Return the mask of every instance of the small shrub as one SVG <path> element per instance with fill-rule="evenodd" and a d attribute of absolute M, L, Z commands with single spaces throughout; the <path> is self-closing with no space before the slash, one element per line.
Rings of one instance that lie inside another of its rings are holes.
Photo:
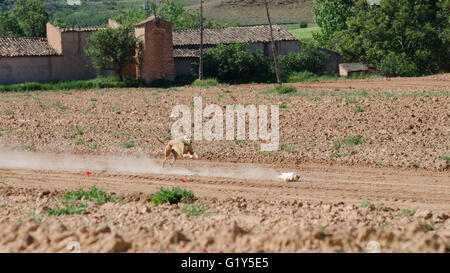
<path fill-rule="evenodd" d="M 278 85 L 273 89 L 279 94 L 285 94 L 297 92 L 297 90 L 295 86 L 289 85 Z"/>
<path fill-rule="evenodd" d="M 402 210 L 402 211 L 397 213 L 396 216 L 407 216 L 411 217 L 414 216 L 415 212 L 416 214 L 417 209 L 410 210 L 406 209 Z"/>
<path fill-rule="evenodd" d="M 355 104 L 359 102 L 359 100 L 355 98 L 351 97 L 348 97 L 346 100 L 346 102 L 353 104 Z"/>
<path fill-rule="evenodd" d="M 438 157 L 443 160 L 450 161 L 450 155 L 444 155 L 442 156 Z"/>
<path fill-rule="evenodd" d="M 437 228 L 433 222 L 432 221 L 428 222 L 426 221 L 422 223 L 423 228 L 428 231 L 433 231 L 437 230 Z"/>
<path fill-rule="evenodd" d="M 324 68 L 330 57 L 330 56 L 316 48 L 315 47 L 305 44 L 303 44 L 298 54 L 293 52 L 283 56 L 280 56 L 279 61 L 280 68 L 282 75 L 283 80 L 286 80 L 290 74 L 294 72 L 298 72 L 307 71 L 315 73 L 319 73 L 323 72 Z"/>
<path fill-rule="evenodd" d="M 332 158 L 338 158 L 342 157 L 342 155 L 338 153 L 333 153 L 329 156 Z"/>
<path fill-rule="evenodd" d="M 201 87 L 206 87 L 217 86 L 219 85 L 216 79 L 208 78 L 210 79 L 202 80 L 198 80 L 200 79 L 195 80 L 192 84 L 192 86 Z"/>
<path fill-rule="evenodd" d="M 40 104 L 38 104 L 41 109 L 43 110 L 47 109 L 47 106 L 41 102 L 38 103 Z"/>
<path fill-rule="evenodd" d="M 176 204 L 180 202 L 181 201 L 188 202 L 192 202 L 194 199 L 194 195 L 191 190 L 186 190 L 178 188 L 174 188 L 170 189 L 161 187 L 159 191 L 152 195 L 150 202 L 157 205 L 162 204 L 168 203 L 171 204 Z"/>
<path fill-rule="evenodd" d="M 295 147 L 293 146 L 288 145 L 283 143 L 280 144 L 280 149 L 284 151 L 286 151 L 290 153 L 292 153 L 296 151 Z"/>
<path fill-rule="evenodd" d="M 377 72 L 382 75 L 388 77 L 397 77 L 399 76 L 404 77 L 408 77 L 417 76 L 419 73 L 417 66 L 407 57 L 405 53 L 400 54 L 392 52 L 385 56 L 383 60 L 377 64 Z"/>
<path fill-rule="evenodd" d="M 299 24 L 299 28 L 307 28 L 308 27 L 308 23 L 304 21 L 301 21 Z"/>
<path fill-rule="evenodd" d="M 333 142 L 333 143 L 335 150 L 339 150 L 342 146 L 343 145 L 350 147 L 357 145 L 363 144 L 365 140 L 364 139 L 363 137 L 359 136 L 353 136 L 355 137 L 350 137 L 342 139 L 339 139 Z"/>
<path fill-rule="evenodd" d="M 274 74 L 270 60 L 260 51 L 255 52 L 251 50 L 249 43 L 233 43 L 235 44 L 223 45 L 217 45 L 219 46 L 207 50 L 204 55 L 204 73 L 205 77 L 214 78 L 221 82 L 232 83 L 259 82 L 269 82 L 274 79 Z M 193 71 L 197 72 L 199 64 L 197 61 L 192 64 Z"/>
<path fill-rule="evenodd" d="M 80 214 L 89 212 L 87 210 L 89 206 L 87 204 L 81 203 L 82 204 L 74 205 L 67 205 L 63 206 L 57 205 L 57 207 L 55 208 L 48 208 L 45 212 L 49 215 L 57 215 L 57 216 L 61 215 Z"/>
<path fill-rule="evenodd" d="M 130 141 L 128 142 L 124 142 L 122 145 L 122 147 L 127 149 L 130 148 L 134 147 L 135 145 L 134 141 Z"/>
<path fill-rule="evenodd" d="M 364 111 L 361 106 L 356 106 L 354 110 L 355 113 L 364 112 Z"/>
<path fill-rule="evenodd" d="M 85 201 L 89 201 L 93 202 L 98 205 L 102 205 L 108 202 L 118 202 L 120 199 L 120 197 L 113 195 L 108 194 L 100 189 L 99 189 L 94 186 L 89 189 L 89 191 L 85 191 L 82 189 L 72 191 L 65 194 L 62 200 L 63 202 L 76 201 L 80 200 Z"/>
<path fill-rule="evenodd" d="M 60 109 L 65 110 L 67 109 L 67 106 L 63 105 L 62 103 L 58 101 L 59 102 L 54 103 L 53 106 Z"/>
<path fill-rule="evenodd" d="M 334 141 L 333 144 L 335 150 L 339 150 L 340 149 L 342 145 L 340 141 L 338 140 L 336 141 Z"/>
<path fill-rule="evenodd" d="M 208 210 L 208 206 L 203 204 L 197 205 L 187 205 L 185 204 L 182 209 L 181 212 L 185 214 L 187 214 L 191 216 L 202 216 L 202 215 L 206 216 L 210 216 L 212 214 L 206 210 Z"/>
<path fill-rule="evenodd" d="M 84 135 L 84 131 L 81 127 L 77 126 L 76 129 L 77 127 L 77 134 L 80 135 Z"/>
<path fill-rule="evenodd" d="M 363 203 L 361 205 L 361 207 L 365 208 L 370 206 L 371 204 L 369 200 L 367 200 L 363 201 Z"/>

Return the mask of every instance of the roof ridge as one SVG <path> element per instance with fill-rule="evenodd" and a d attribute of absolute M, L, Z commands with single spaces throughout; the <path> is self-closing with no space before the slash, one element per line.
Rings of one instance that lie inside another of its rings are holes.
<path fill-rule="evenodd" d="M 16 39 L 34 39 L 47 40 L 47 38 L 45 37 L 24 37 L 8 36 L 0 36 L 0 40 L 1 38 Z"/>
<path fill-rule="evenodd" d="M 240 28 L 246 28 L 265 27 L 269 27 L 269 25 L 266 25 L 262 24 L 260 25 L 256 25 L 232 26 L 224 26 L 214 27 L 204 28 L 204 30 L 209 29 L 221 29 Z M 187 28 L 183 29 L 179 29 L 173 30 L 175 32 L 180 31 L 198 31 L 201 29 L 197 28 Z M 279 25 L 275 24 L 273 24 L 272 27 L 276 27 L 281 28 Z"/>

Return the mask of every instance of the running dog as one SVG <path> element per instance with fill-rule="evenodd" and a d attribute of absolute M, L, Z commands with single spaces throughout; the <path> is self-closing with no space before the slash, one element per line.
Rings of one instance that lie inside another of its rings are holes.
<path fill-rule="evenodd" d="M 178 157 L 187 158 L 198 158 L 198 156 L 193 150 L 192 144 L 192 140 L 188 137 L 183 137 L 183 139 L 179 141 L 175 140 L 171 140 L 166 144 L 157 136 L 155 135 L 156 139 L 165 146 L 165 156 L 164 160 L 162 164 L 162 168 L 164 168 L 166 160 L 170 157 L 171 153 L 173 155 L 173 159 L 171 163 L 170 162 L 171 167 L 174 164 Z"/>

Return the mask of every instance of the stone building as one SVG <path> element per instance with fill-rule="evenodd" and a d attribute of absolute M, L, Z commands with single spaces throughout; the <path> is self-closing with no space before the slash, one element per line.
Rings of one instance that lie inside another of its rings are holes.
<path fill-rule="evenodd" d="M 96 29 L 74 30 L 66 30 L 58 28 L 49 23 L 47 25 L 47 38 L 0 37 L 0 84 L 6 84 L 26 82 L 37 82 L 60 81 L 89 79 L 96 77 L 97 73 L 93 67 L 90 58 L 85 54 L 86 40 Z"/>
<path fill-rule="evenodd" d="M 368 67 L 364 64 L 360 63 L 342 63 L 340 64 L 339 65 L 339 75 L 343 77 L 351 76 L 353 75 L 366 74 L 370 72 Z"/>
<path fill-rule="evenodd" d="M 77 80 L 83 80 L 110 73 L 110 71 L 96 71 L 85 51 L 87 44 L 86 40 L 96 29 L 70 30 L 59 28 L 47 22 L 47 38 L 22 38 L 0 37 L 0 84 Z M 141 51 L 137 53 L 138 64 L 126 66 L 124 74 L 129 77 L 141 78 L 148 82 L 157 79 L 173 79 L 177 76 L 191 74 L 191 63 L 199 58 L 200 33 L 198 29 L 180 30 L 172 31 L 172 23 L 158 18 L 150 17 L 145 21 L 135 24 L 135 35 L 142 41 L 143 47 Z M 220 44 L 241 43 L 250 43 L 252 50 L 261 50 L 267 57 L 272 57 L 272 50 L 270 42 L 270 31 L 268 26 L 245 26 L 243 27 L 232 27 L 210 28 L 204 30 L 204 48 L 211 48 Z M 295 37 L 286 30 L 274 25 L 274 38 L 280 55 L 285 55 L 291 52 L 299 52 L 301 44 Z M 322 50 L 331 56 L 325 72 L 337 73 L 340 56 L 334 52 Z M 109 27 L 115 28 L 121 26 L 116 22 L 109 19 Z"/>

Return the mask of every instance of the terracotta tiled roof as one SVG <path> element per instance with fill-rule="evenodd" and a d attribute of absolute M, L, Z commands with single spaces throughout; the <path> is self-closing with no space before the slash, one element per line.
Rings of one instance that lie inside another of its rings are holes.
<path fill-rule="evenodd" d="M 65 29 L 67 28 L 58 28 L 62 31 L 60 32 L 92 32 L 105 29 L 107 28 L 79 28 L 73 29 L 69 28 Z"/>
<path fill-rule="evenodd" d="M 252 43 L 259 42 L 270 42 L 270 30 L 269 26 L 244 26 L 242 27 L 230 27 L 210 28 L 204 29 L 204 44 L 207 45 L 227 44 L 234 43 L 243 43 L 248 42 Z M 173 42 L 174 46 L 200 45 L 200 29 L 185 29 L 183 30 L 173 30 Z M 299 40 L 286 30 L 274 24 L 273 28 L 274 40 L 276 41 Z"/>
<path fill-rule="evenodd" d="M 174 57 L 183 58 L 197 58 L 200 56 L 200 52 L 199 47 L 174 47 L 174 53 L 173 51 Z M 206 52 L 209 48 L 213 48 L 215 46 L 205 46 L 204 48 L 204 52 Z"/>
<path fill-rule="evenodd" d="M 47 39 L 43 38 L 35 38 L 13 37 L 0 37 L 0 57 L 7 57 L 30 56 L 46 56 L 59 55 L 48 43 Z"/>
<path fill-rule="evenodd" d="M 185 48 L 174 48 L 174 52 L 173 53 L 174 57 L 183 58 L 188 58 L 192 57 L 192 58 L 200 56 L 199 49 Z"/>

